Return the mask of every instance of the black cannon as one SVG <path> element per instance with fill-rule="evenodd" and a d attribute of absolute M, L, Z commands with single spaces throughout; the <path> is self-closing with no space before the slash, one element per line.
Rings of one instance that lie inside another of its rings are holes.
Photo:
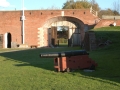
<path fill-rule="evenodd" d="M 41 52 L 40 57 L 44 58 L 45 56 L 45 58 L 56 57 L 68 57 L 82 55 L 89 55 L 89 53 L 88 53 L 84 50 L 77 50 L 73 51 L 69 51 L 59 52 L 54 52 L 46 53 L 42 53 Z"/>
<path fill-rule="evenodd" d="M 54 67 L 56 71 L 69 71 L 77 69 L 93 69 L 91 70 L 95 69 L 96 65 L 97 67 L 97 63 L 95 63 L 90 57 L 89 59 L 89 55 L 88 57 L 89 53 L 87 51 L 83 50 L 75 50 L 73 51 L 56 52 L 42 53 L 40 53 L 40 57 L 43 58 L 54 58 Z"/>

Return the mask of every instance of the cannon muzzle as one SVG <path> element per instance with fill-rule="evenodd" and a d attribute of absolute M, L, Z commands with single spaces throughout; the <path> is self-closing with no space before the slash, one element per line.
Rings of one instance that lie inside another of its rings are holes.
<path fill-rule="evenodd" d="M 40 53 L 40 57 L 45 58 L 49 58 L 52 57 L 50 58 L 55 57 L 68 57 L 72 56 L 85 55 L 89 55 L 89 53 L 88 53 L 84 50 L 73 50 L 75 51 L 71 51 L 59 52 L 54 52 L 44 53 Z"/>

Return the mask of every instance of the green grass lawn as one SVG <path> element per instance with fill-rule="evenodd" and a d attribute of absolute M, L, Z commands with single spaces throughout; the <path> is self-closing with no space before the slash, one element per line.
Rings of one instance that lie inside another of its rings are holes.
<path fill-rule="evenodd" d="M 3 48 L 1 49 L 0 47 L 0 53 L 5 52 L 15 51 L 24 50 L 28 48 Z"/>
<path fill-rule="evenodd" d="M 78 70 L 74 72 L 69 72 L 64 73 L 60 72 L 54 72 L 54 65 L 53 58 L 40 58 L 39 55 L 42 52 L 56 52 L 68 50 L 77 50 L 81 48 L 77 47 L 70 47 L 50 48 L 44 48 L 32 49 L 28 49 L 10 52 L 0 53 L 0 86 L 0 90 L 120 90 L 120 39 L 120 35 L 119 26 L 116 30 L 112 27 L 114 29 L 105 28 L 94 30 L 98 38 L 101 37 L 106 38 L 112 41 L 111 45 L 100 48 L 94 51 L 89 51 L 90 56 L 94 61 L 98 63 L 98 66 L 94 72 L 85 72 L 82 70 Z M 0 52 L 2 52 L 6 51 L 6 49 L 0 49 Z"/>

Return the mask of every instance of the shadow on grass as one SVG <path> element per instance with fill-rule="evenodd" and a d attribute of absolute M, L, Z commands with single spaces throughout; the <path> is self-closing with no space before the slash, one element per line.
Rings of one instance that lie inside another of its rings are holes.
<path fill-rule="evenodd" d="M 49 51 L 49 49 L 39 49 L 40 48 L 36 49 L 33 49 L 23 50 L 10 52 L 0 53 L 0 56 L 2 56 L 6 58 L 4 61 L 6 61 L 10 60 L 16 62 L 17 62 L 19 63 L 14 66 L 32 66 L 40 68 L 43 68 L 49 70 L 53 70 L 53 60 L 49 58 L 49 59 L 44 58 L 40 58 L 39 56 L 40 52 L 47 52 L 47 50 Z"/>
<path fill-rule="evenodd" d="M 45 69 L 48 70 L 54 71 L 54 58 L 40 58 L 39 55 L 41 53 L 46 52 L 44 53 L 51 52 L 57 52 L 69 50 L 74 49 L 72 50 L 80 48 L 78 47 L 72 48 L 66 47 L 58 47 L 56 48 L 44 48 L 30 49 L 16 51 L 6 52 L 0 53 L 0 57 L 1 56 L 5 57 L 4 61 L 8 61 L 8 60 L 20 63 L 15 65 L 16 66 L 32 66 Z"/>

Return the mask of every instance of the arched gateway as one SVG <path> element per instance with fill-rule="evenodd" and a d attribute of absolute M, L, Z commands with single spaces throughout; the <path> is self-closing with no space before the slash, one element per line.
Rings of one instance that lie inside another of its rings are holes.
<path fill-rule="evenodd" d="M 82 40 L 83 42 L 85 32 L 84 29 L 84 23 L 80 20 L 76 18 L 67 16 L 62 17 L 64 16 L 60 16 L 58 17 L 54 17 L 50 19 L 47 21 L 46 22 L 43 27 L 37 29 L 39 30 L 38 32 L 38 36 L 39 40 L 38 41 L 39 46 L 50 46 L 52 43 L 52 39 L 56 40 L 57 28 L 59 26 L 67 26 L 69 27 L 68 38 L 70 41 L 70 45 L 81 45 Z"/>

